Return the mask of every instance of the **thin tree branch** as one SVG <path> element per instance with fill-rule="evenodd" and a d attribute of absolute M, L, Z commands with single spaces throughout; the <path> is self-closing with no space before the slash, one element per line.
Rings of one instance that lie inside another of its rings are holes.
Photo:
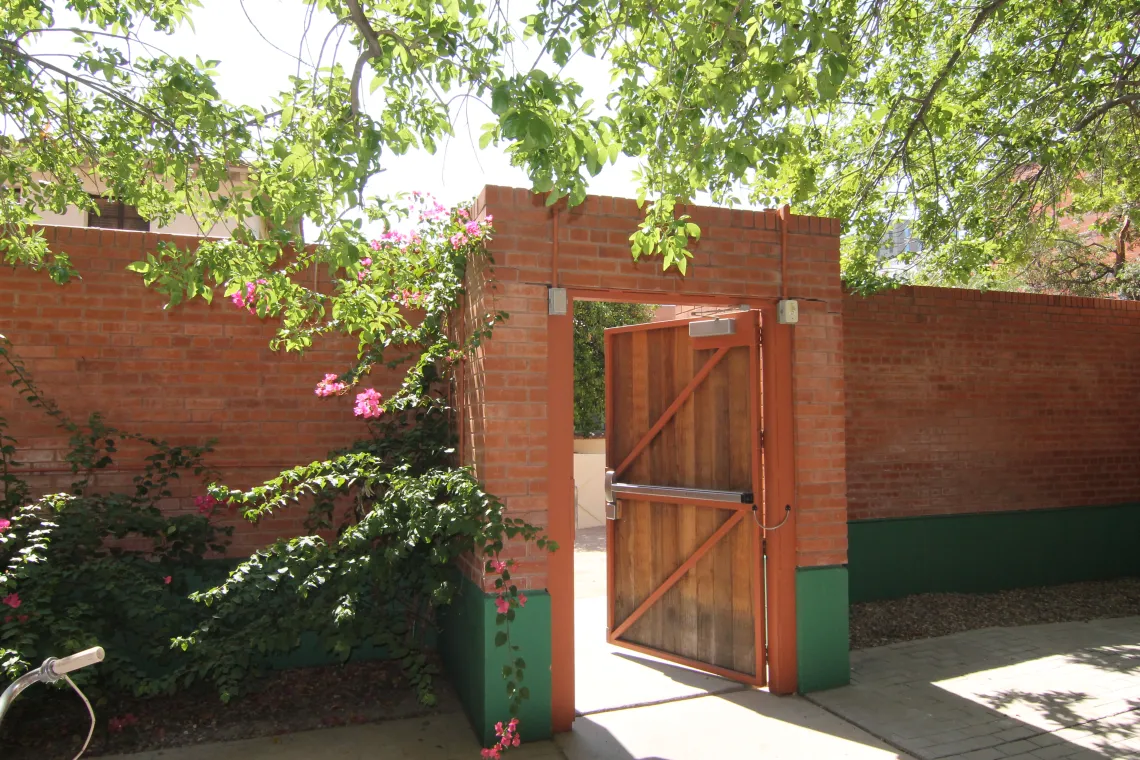
<path fill-rule="evenodd" d="M 1103 116 L 1116 107 L 1122 105 L 1140 102 L 1140 93 L 1132 93 L 1109 100 L 1095 108 L 1079 121 L 1074 126 L 1071 131 L 1076 132 L 1081 131 L 1094 121 Z"/>

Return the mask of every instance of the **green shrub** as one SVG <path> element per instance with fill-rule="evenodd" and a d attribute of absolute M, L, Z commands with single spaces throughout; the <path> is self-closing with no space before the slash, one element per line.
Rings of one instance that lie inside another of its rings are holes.
<path fill-rule="evenodd" d="M 173 690 L 179 677 L 185 676 L 185 658 L 172 651 L 169 640 L 194 626 L 199 612 L 187 594 L 207 573 L 206 555 L 223 553 L 230 529 L 215 525 L 208 514 L 166 514 L 157 504 L 173 495 L 172 485 L 188 472 L 205 479 L 214 475 L 202 462 L 210 447 L 177 447 L 164 442 L 125 434 L 107 426 L 96 413 L 84 426 L 73 422 L 38 393 L 8 343 L 0 337 L 0 354 L 18 392 L 71 433 L 70 461 L 75 478 L 70 491 L 31 499 L 29 486 L 19 475 L 15 440 L 7 434 L 6 420 L 0 419 L 0 435 L 7 444 L 0 453 L 0 470 L 5 488 L 0 525 L 0 667 L 12 679 L 49 656 L 63 656 L 98 644 L 106 648 L 107 660 L 99 667 L 81 675 L 101 690 L 148 694 Z M 133 478 L 131 492 L 102 492 L 95 485 L 97 473 L 111 466 L 124 438 L 151 449 L 144 470 Z"/>

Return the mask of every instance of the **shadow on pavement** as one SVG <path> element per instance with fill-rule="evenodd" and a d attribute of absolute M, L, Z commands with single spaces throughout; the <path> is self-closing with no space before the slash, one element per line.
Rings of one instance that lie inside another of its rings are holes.
<path fill-rule="evenodd" d="M 1009 757 L 1045 757 L 1072 760 L 1140 760 L 1140 618 L 988 629 L 854 652 L 852 685 L 810 695 L 814 702 L 921 759 L 972 757 L 971 753 L 996 752 Z"/>

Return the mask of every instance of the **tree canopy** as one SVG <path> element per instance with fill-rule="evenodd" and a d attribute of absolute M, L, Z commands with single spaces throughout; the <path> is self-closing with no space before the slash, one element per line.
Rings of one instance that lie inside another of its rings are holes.
<path fill-rule="evenodd" d="M 919 281 L 992 284 L 1012 278 L 1046 287 L 1127 291 L 1132 269 L 1121 253 L 1137 221 L 1140 5 L 1106 0 L 1046 3 L 1015 0 L 539 0 L 532 14 L 512 19 L 505 4 L 472 0 L 296 0 L 334 18 L 350 56 L 325 56 L 266 107 L 227 103 L 219 96 L 214 62 L 173 57 L 139 37 L 143 26 L 173 33 L 192 16 L 196 0 L 12 0 L 0 8 L 0 186 L 0 254 L 6 262 L 44 268 L 61 282 L 73 274 L 65 251 L 50 252 L 32 225 L 36 210 L 90 205 L 81 176 L 95 175 L 109 193 L 159 221 L 189 211 L 205 225 L 231 218 L 232 240 L 184 248 L 166 245 L 138 269 L 173 301 L 233 293 L 260 279 L 265 313 L 281 320 L 281 346 L 300 349 L 331 328 L 358 334 L 384 322 L 383 309 L 316 292 L 303 274 L 320 263 L 339 271 L 369 256 L 364 222 L 394 218 L 392 195 L 373 181 L 393 156 L 436 145 L 450 133 L 454 97 L 482 101 L 489 117 L 480 144 L 502 147 L 550 202 L 584 200 L 588 179 L 623 154 L 636 159 L 647 218 L 630 251 L 684 269 L 696 227 L 675 214 L 675 205 L 708 193 L 715 202 L 792 203 L 796 210 L 844 220 L 844 274 L 850 286 L 868 291 L 901 274 Z M 880 256 L 885 235 L 904 220 L 924 245 L 888 268 Z M 598 83 L 574 81 L 565 66 L 575 56 L 599 58 L 612 69 L 613 82 L 589 100 Z M 287 253 L 304 248 L 297 222 L 317 232 L 299 259 Z M 530 66 L 515 54 L 522 39 L 539 52 Z M 272 233 L 257 237 L 246 219 L 267 219 Z M 64 10 L 78 17 L 78 26 L 56 21 Z M 227 170 L 237 163 L 249 169 L 238 180 Z M 1093 219 L 1095 234 L 1082 234 L 1081 219 Z"/>
<path fill-rule="evenodd" d="M 655 307 L 647 304 L 580 301 L 573 306 L 574 389 L 574 427 L 576 436 L 592 436 L 605 432 L 605 366 L 604 333 L 607 328 L 649 322 L 653 317 Z"/>

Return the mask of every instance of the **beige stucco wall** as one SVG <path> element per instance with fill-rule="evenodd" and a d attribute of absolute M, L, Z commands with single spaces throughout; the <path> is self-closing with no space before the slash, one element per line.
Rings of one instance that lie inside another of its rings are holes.
<path fill-rule="evenodd" d="M 574 439 L 574 477 L 577 505 L 577 525 L 579 529 L 604 525 L 605 519 L 604 475 L 605 469 L 605 439 Z"/>
<path fill-rule="evenodd" d="M 162 234 L 183 235 L 198 237 L 229 237 L 232 232 L 232 224 L 224 221 L 207 230 L 203 230 L 194 218 L 184 215 L 178 215 L 169 225 L 162 226 L 152 225 L 150 231 Z M 84 228 L 88 226 L 88 211 L 70 206 L 63 215 L 48 211 L 39 211 L 40 223 L 45 226 L 68 227 L 80 227 Z M 259 237 L 262 233 L 261 220 L 257 218 L 252 218 L 246 221 L 250 227 Z"/>
<path fill-rule="evenodd" d="M 159 226 L 152 224 L 149 231 L 154 233 L 203 237 L 224 238 L 232 235 L 233 223 L 228 220 L 217 223 L 207 230 L 202 228 L 197 220 L 191 216 L 179 214 L 169 225 Z M 38 211 L 40 218 L 38 223 L 45 226 L 64 227 L 88 227 L 88 211 L 69 206 L 63 214 L 45 210 Z M 85 192 L 98 195 L 105 192 L 104 186 L 88 175 L 82 178 Z M 246 220 L 248 225 L 259 238 L 263 233 L 263 225 L 261 219 L 254 217 Z"/>

